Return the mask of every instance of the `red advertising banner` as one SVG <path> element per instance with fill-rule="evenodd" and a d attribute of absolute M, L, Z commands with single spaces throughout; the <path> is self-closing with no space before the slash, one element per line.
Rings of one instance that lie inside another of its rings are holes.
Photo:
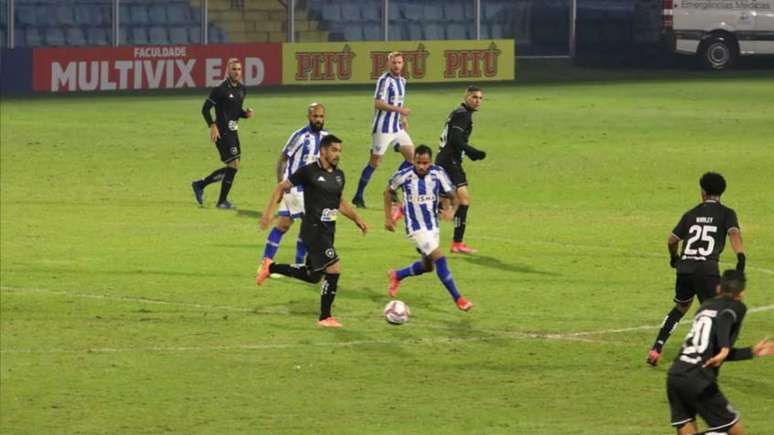
<path fill-rule="evenodd" d="M 240 59 L 243 64 L 243 81 L 246 86 L 279 85 L 282 81 L 282 43 L 257 43 L 252 44 L 202 45 L 137 46 L 108 48 L 38 48 L 33 50 L 33 90 L 41 92 L 99 91 L 214 87 L 224 79 L 226 74 L 225 68 L 227 59 L 233 57 Z"/>

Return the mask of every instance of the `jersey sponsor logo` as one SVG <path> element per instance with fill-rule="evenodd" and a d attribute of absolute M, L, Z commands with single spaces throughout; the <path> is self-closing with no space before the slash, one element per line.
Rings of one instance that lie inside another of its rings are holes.
<path fill-rule="evenodd" d="M 322 210 L 322 211 L 320 219 L 322 222 L 335 222 L 337 218 L 338 210 L 339 209 L 332 209 L 326 208 Z"/>
<path fill-rule="evenodd" d="M 409 199 L 410 202 L 415 204 L 426 203 L 435 203 L 436 199 L 436 195 L 428 194 L 424 195 L 414 194 Z"/>
<path fill-rule="evenodd" d="M 343 180 L 341 176 L 337 175 L 335 178 L 338 185 L 340 188 L 343 184 Z"/>

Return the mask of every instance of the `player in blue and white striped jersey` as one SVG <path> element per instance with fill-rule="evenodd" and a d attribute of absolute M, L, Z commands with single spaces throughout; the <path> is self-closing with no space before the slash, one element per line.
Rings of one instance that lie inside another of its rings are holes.
<path fill-rule="evenodd" d="M 352 202 L 356 207 L 365 208 L 364 195 L 365 189 L 372 175 L 381 162 L 382 158 L 389 147 L 397 147 L 405 159 L 400 168 L 409 167 L 413 159 L 414 145 L 406 130 L 408 126 L 408 117 L 411 110 L 404 106 L 406 91 L 406 79 L 401 76 L 404 64 L 403 55 L 399 52 L 391 52 L 388 57 L 389 70 L 380 76 L 377 82 L 374 98 L 374 118 L 372 124 L 372 145 L 369 162 L 362 171 L 357 190 Z"/>
<path fill-rule="evenodd" d="M 396 224 L 391 212 L 392 196 L 399 189 L 403 190 L 404 202 L 405 228 L 408 238 L 412 239 L 422 256 L 421 260 L 397 271 L 391 270 L 389 274 L 390 280 L 389 295 L 395 298 L 402 279 L 436 270 L 437 275 L 452 297 L 460 310 L 467 311 L 474 305 L 460 295 L 448 266 L 447 261 L 440 248 L 439 213 L 445 220 L 451 220 L 453 213 L 452 203 L 455 197 L 455 187 L 442 167 L 432 164 L 432 150 L 425 145 L 420 145 L 416 148 L 412 166 L 398 171 L 390 178 L 389 184 L 384 193 L 385 227 L 388 231 L 394 231 Z"/>
<path fill-rule="evenodd" d="M 282 150 L 276 166 L 276 175 L 278 183 L 285 180 L 300 168 L 317 160 L 319 156 L 320 140 L 329 133 L 324 129 L 325 107 L 319 103 L 313 103 L 308 106 L 308 116 L 309 124 L 299 129 L 292 134 Z M 267 236 L 262 263 L 273 260 L 283 236 L 290 228 L 295 219 L 302 217 L 304 213 L 303 186 L 295 186 L 283 195 L 279 208 L 277 224 Z M 296 263 L 303 263 L 306 252 L 305 245 L 299 236 L 296 243 Z"/>

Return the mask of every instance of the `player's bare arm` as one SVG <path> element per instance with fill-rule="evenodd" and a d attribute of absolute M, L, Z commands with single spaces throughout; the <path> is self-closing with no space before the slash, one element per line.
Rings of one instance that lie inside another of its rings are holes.
<path fill-rule="evenodd" d="M 284 153 L 280 153 L 280 156 L 276 164 L 276 176 L 277 182 L 281 182 L 288 163 L 288 157 Z"/>
<path fill-rule="evenodd" d="M 440 198 L 440 216 L 442 220 L 450 221 L 453 219 L 454 213 L 455 193 L 450 193 L 449 195 Z"/>
<path fill-rule="evenodd" d="M 395 221 L 392 217 L 392 198 L 395 192 L 388 187 L 384 191 L 384 215 L 385 217 L 384 226 L 387 231 L 394 232 L 396 226 Z"/>
<path fill-rule="evenodd" d="M 366 222 L 357 214 L 348 202 L 342 199 L 339 205 L 339 209 L 340 213 L 355 223 L 364 235 L 367 235 L 368 226 Z"/>
<path fill-rule="evenodd" d="M 260 229 L 265 230 L 271 225 L 276 207 L 282 198 L 285 191 L 293 186 L 291 182 L 287 180 L 284 180 L 277 184 L 272 193 L 271 198 L 260 220 Z"/>

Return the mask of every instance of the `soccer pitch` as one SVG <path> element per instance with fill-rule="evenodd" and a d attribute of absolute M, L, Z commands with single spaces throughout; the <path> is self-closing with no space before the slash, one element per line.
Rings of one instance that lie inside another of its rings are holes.
<path fill-rule="evenodd" d="M 205 190 L 206 208 L 196 206 L 189 183 L 218 167 L 219 161 L 199 111 L 207 93 L 8 99 L 2 100 L 0 287 L 0 427 L 4 433 L 431 433 L 618 434 L 671 433 L 665 387 L 666 371 L 687 330 L 684 321 L 667 345 L 660 367 L 648 367 L 644 360 L 662 318 L 672 306 L 674 272 L 669 266 L 665 240 L 683 212 L 700 201 L 698 179 L 707 169 L 722 172 L 730 184 L 722 199 L 739 214 L 748 261 L 747 315 L 737 346 L 774 334 L 774 84 L 771 70 L 710 73 L 696 71 L 637 73 L 638 80 L 596 71 L 582 73 L 600 79 L 484 85 L 483 109 L 475 115 L 471 143 L 488 152 L 487 160 L 466 163 L 472 199 L 465 241 L 481 250 L 477 256 L 446 255 L 459 289 L 477 306 L 468 313 L 459 312 L 433 273 L 404 281 L 398 297 L 411 307 L 411 321 L 399 327 L 386 324 L 380 311 L 388 300 L 386 271 L 416 260 L 414 246 L 400 234 L 384 231 L 381 197 L 387 178 L 398 165 L 398 154 L 390 152 L 368 186 L 364 216 L 371 229 L 365 238 L 349 220 L 340 220 L 335 244 L 342 258 L 342 273 L 334 313 L 346 327 L 338 331 L 316 328 L 320 288 L 291 279 L 272 279 L 258 289 L 253 281 L 267 233 L 258 231 L 258 220 L 275 183 L 274 168 L 280 149 L 292 131 L 306 124 L 305 107 L 314 100 L 327 105 L 326 128 L 344 140 L 340 167 L 347 173 L 346 198 L 350 200 L 368 156 L 373 88 L 251 90 L 244 104 L 256 109 L 256 118 L 241 121 L 242 164 L 230 196 L 238 211 L 216 210 L 217 184 Z M 774 425 L 774 357 L 725 364 L 719 382 L 751 435 L 770 433 Z M 446 116 L 461 100 L 464 84 L 424 87 L 409 83 L 406 104 L 412 111 L 409 130 L 414 142 L 436 146 Z M 277 260 L 291 261 L 298 223 L 283 240 Z M 442 222 L 442 245 L 448 250 L 453 225 Z M 720 267 L 732 267 L 736 260 L 727 245 Z"/>

